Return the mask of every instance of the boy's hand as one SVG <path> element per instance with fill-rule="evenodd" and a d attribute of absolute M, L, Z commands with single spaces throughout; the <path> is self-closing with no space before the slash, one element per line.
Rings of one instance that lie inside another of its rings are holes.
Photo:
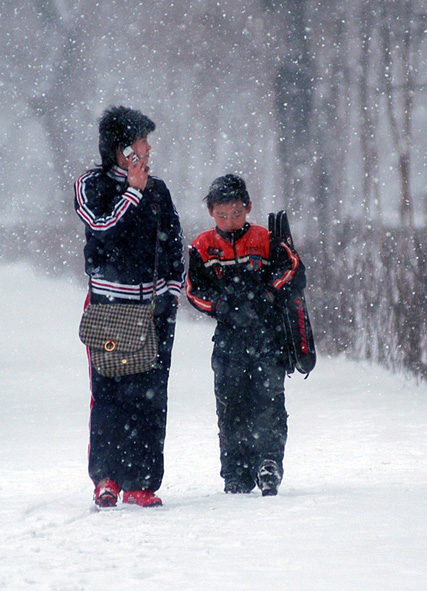
<path fill-rule="evenodd" d="M 259 318 L 267 321 L 274 307 L 277 300 L 274 288 L 262 288 L 256 295 L 253 301 L 253 304 Z"/>
<path fill-rule="evenodd" d="M 242 292 L 235 294 L 226 294 L 220 298 L 216 306 L 216 314 L 219 321 L 232 325 L 240 327 L 248 326 L 252 321 L 258 318 L 258 315 L 253 306 L 253 300 L 248 299 L 247 293 Z"/>

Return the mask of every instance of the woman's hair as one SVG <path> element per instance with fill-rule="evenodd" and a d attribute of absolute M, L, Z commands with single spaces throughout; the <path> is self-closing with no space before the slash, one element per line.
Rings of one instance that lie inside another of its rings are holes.
<path fill-rule="evenodd" d="M 120 146 L 124 148 L 133 144 L 136 140 L 147 137 L 147 135 L 155 129 L 155 124 L 147 116 L 143 115 L 140 111 L 122 106 L 111 106 L 104 111 L 99 121 L 99 150 L 101 157 L 103 169 L 106 171 L 110 169 L 117 163 L 116 154 L 117 148 Z"/>

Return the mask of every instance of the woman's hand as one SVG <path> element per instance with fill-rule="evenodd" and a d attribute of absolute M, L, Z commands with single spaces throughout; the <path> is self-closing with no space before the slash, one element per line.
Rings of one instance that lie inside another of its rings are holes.
<path fill-rule="evenodd" d="M 128 163 L 128 174 L 127 174 L 129 186 L 139 188 L 142 192 L 146 187 L 150 167 L 146 164 L 145 159 L 140 159 L 133 161 L 134 153 L 131 153 L 127 159 Z"/>

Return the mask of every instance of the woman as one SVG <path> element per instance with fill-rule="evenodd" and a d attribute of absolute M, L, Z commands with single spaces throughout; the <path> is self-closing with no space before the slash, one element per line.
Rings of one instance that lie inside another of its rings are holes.
<path fill-rule="evenodd" d="M 147 506 L 161 505 L 162 501 L 155 493 L 160 487 L 163 475 L 163 451 L 166 425 L 167 389 L 178 299 L 184 280 L 182 233 L 179 218 L 165 183 L 149 174 L 150 145 L 147 137 L 155 128 L 155 124 L 139 111 L 120 106 L 108 108 L 102 115 L 99 125 L 99 147 L 102 165 L 86 172 L 75 182 L 75 205 L 77 213 L 85 225 L 86 245 L 84 249 L 86 272 L 89 277 L 89 293 L 87 302 L 99 304 L 130 303 L 147 306 L 152 298 L 155 261 L 157 257 L 157 273 L 155 307 L 155 322 L 159 343 L 158 360 L 154 368 L 144 373 L 112 378 L 100 375 L 91 363 L 91 387 L 92 391 L 89 462 L 89 474 L 95 484 L 94 501 L 99 508 L 117 505 L 119 494 L 123 490 L 123 502 Z"/>

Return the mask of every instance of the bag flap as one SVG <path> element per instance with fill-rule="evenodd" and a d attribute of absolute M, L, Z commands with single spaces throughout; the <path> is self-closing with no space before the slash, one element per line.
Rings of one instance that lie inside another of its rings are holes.
<path fill-rule="evenodd" d="M 150 305 L 127 304 L 91 304 L 86 309 L 82 317 L 79 330 L 79 337 L 86 346 L 101 349 L 133 352 L 144 346 L 148 329 L 152 320 L 152 309 Z"/>

